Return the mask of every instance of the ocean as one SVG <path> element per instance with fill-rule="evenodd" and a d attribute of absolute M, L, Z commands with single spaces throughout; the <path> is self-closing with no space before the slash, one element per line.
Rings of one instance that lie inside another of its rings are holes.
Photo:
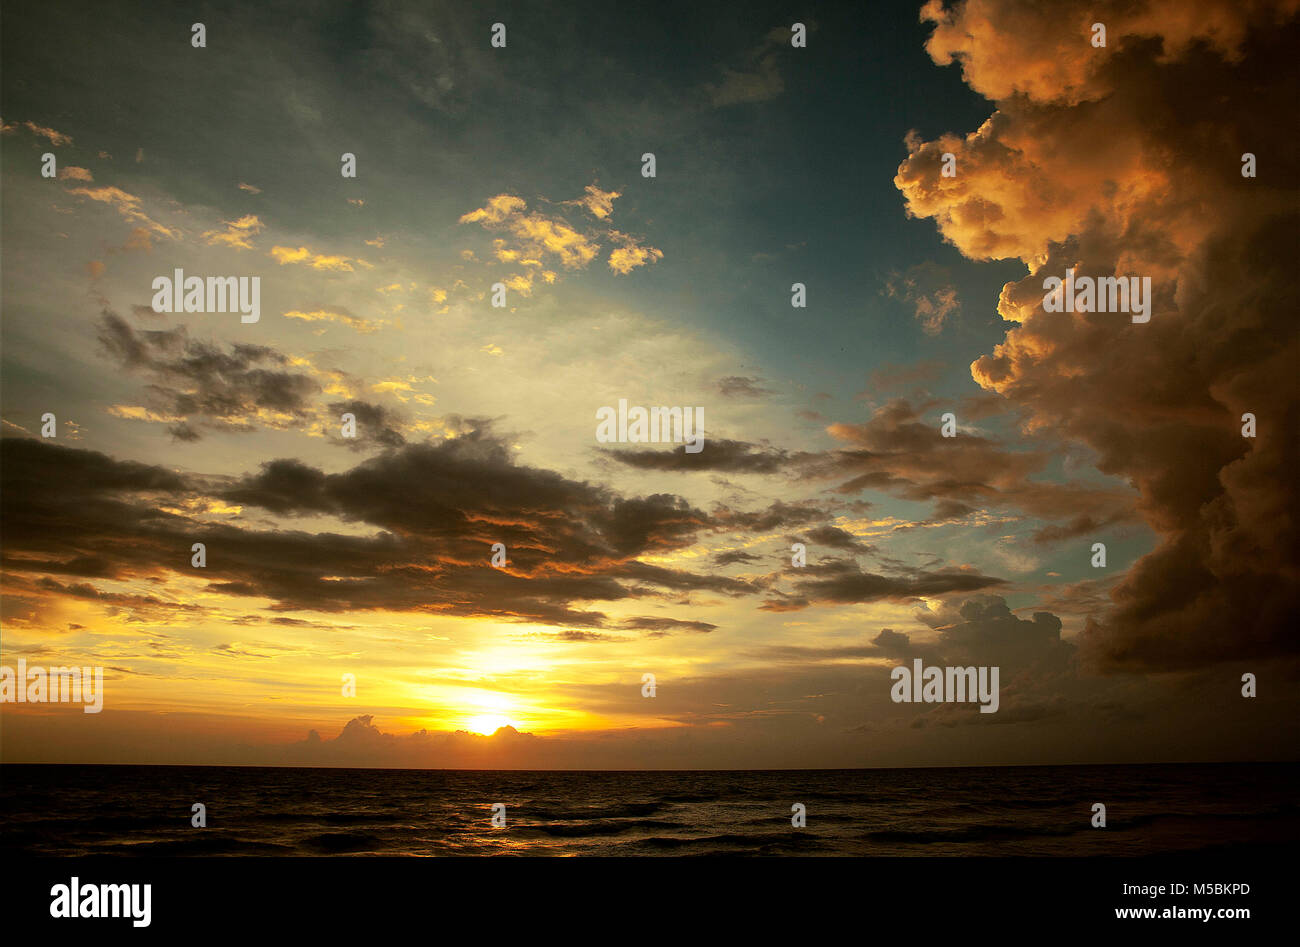
<path fill-rule="evenodd" d="M 1205 853 L 1290 846 L 1300 840 L 1299 763 L 1199 764 L 798 771 L 586 772 L 407 770 L 111 765 L 0 765 L 0 850 L 9 855 L 286 856 L 607 855 L 930 856 L 1130 856 Z M 190 825 L 195 802 L 206 807 L 206 828 Z M 1092 827 L 1094 803 L 1106 805 L 1106 827 Z M 794 804 L 805 806 L 806 826 L 791 826 Z M 493 826 L 493 805 L 504 804 L 505 826 Z"/>

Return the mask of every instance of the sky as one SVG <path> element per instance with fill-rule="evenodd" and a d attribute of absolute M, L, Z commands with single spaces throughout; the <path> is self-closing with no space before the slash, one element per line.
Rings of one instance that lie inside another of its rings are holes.
<path fill-rule="evenodd" d="M 5 703 L 0 752 L 4 762 L 123 762 L 578 769 L 855 767 L 1293 758 L 1297 739 L 1297 422 L 1295 50 L 1297 2 L 967 3 L 555 5 L 418 3 L 6 4 L 0 145 L 3 223 L 0 662 L 104 667 L 104 708 Z M 1152 317 L 1043 310 L 1043 281 L 1066 273 L 1150 277 Z M 892 701 L 892 668 L 924 665 L 1000 667 L 1000 707 Z M 704 446 L 599 441 L 597 414 L 620 403 L 699 409 Z M 155 279 L 184 275 L 259 278 L 260 314 L 155 311 Z"/>

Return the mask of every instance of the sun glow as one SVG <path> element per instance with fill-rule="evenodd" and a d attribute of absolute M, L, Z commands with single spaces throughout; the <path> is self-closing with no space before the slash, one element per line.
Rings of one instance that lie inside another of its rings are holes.
<path fill-rule="evenodd" d="M 466 728 L 472 732 L 485 735 L 491 735 L 500 727 L 512 725 L 510 720 L 498 714 L 485 714 L 469 718 L 466 722 Z"/>

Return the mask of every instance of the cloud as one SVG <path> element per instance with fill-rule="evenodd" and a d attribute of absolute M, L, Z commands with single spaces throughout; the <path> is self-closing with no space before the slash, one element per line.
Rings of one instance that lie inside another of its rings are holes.
<path fill-rule="evenodd" d="M 957 437 L 942 437 L 937 403 L 926 404 L 933 416 L 923 419 L 919 408 L 905 399 L 891 399 L 862 424 L 834 423 L 826 431 L 848 446 L 819 455 L 806 454 L 797 458 L 806 475 L 842 479 L 835 491 L 849 495 L 867 489 L 884 491 L 914 501 L 939 501 L 934 520 L 952 519 L 977 506 L 1011 507 L 1046 520 L 1089 515 L 1112 524 L 1131 520 L 1134 515 L 1132 493 L 1123 489 L 1033 480 L 1029 478 L 1045 469 L 1050 455 L 1044 450 L 1010 450 L 994 439 L 958 430 Z"/>
<path fill-rule="evenodd" d="M 384 323 L 379 321 L 372 321 L 356 316 L 344 307 L 328 307 L 320 306 L 309 311 L 291 310 L 284 313 L 284 317 L 309 322 L 336 322 L 347 326 L 362 334 L 373 333 L 383 327 Z"/>
<path fill-rule="evenodd" d="M 635 268 L 653 263 L 663 258 L 662 250 L 641 245 L 642 238 L 612 229 L 583 230 L 558 215 L 528 210 L 527 202 L 517 196 L 503 193 L 491 198 L 481 207 L 459 217 L 459 223 L 478 223 L 489 231 L 505 233 L 513 240 L 499 238 L 494 241 L 495 255 L 499 261 L 534 268 L 523 274 L 514 274 L 506 284 L 525 295 L 530 294 L 532 286 L 548 255 L 559 259 L 561 266 L 570 269 L 583 269 L 598 256 L 603 239 L 619 244 L 611 252 L 607 263 L 614 272 L 625 275 Z M 612 201 L 619 193 L 601 191 L 593 186 L 587 187 L 585 196 L 562 204 L 583 206 L 599 220 L 607 218 L 612 211 Z M 541 271 L 542 277 L 549 283 L 555 280 L 554 272 Z"/>
<path fill-rule="evenodd" d="M 971 365 L 974 380 L 1025 413 L 1029 427 L 1089 446 L 1103 472 L 1129 480 L 1140 493 L 1139 512 L 1158 537 L 1158 545 L 1113 589 L 1113 607 L 1090 623 L 1082 641 L 1088 659 L 1106 668 L 1169 669 L 1297 652 L 1291 627 L 1300 608 L 1300 539 L 1293 514 L 1300 449 L 1292 433 L 1300 424 L 1293 369 L 1300 355 L 1293 253 L 1295 156 L 1280 116 L 1293 110 L 1294 47 L 1300 36 L 1296 3 L 1154 2 L 1143 5 L 1105 4 L 1083 18 L 1106 23 L 1107 48 L 1094 49 L 1084 35 L 1088 24 L 1060 3 L 1036 5 L 984 0 L 947 9 L 930 2 L 922 15 L 937 25 L 927 48 L 937 64 L 959 63 L 968 85 L 994 102 L 995 112 L 976 132 L 925 143 L 913 135 L 895 180 L 913 216 L 933 218 L 944 237 L 971 259 L 1016 257 L 1030 274 L 1003 287 L 998 310 L 1013 326 L 1002 343 Z M 1082 275 L 1139 275 L 1152 279 L 1154 302 L 1149 323 L 1133 325 L 1126 314 L 1052 314 L 1042 311 L 1043 279 L 1072 267 Z M 1060 538 L 1109 521 L 1107 512 L 1081 510 L 1065 527 L 1040 538 Z M 1240 156 L 1248 151 L 1280 162 L 1254 180 L 1240 176 Z M 1256 439 L 1241 437 L 1241 416 L 1248 411 L 1265 420 Z M 942 151 L 958 156 L 955 179 L 937 173 Z"/>
<path fill-rule="evenodd" d="M 688 631 L 698 633 L 708 633 L 716 630 L 719 626 L 709 622 L 658 617 L 639 617 L 626 619 L 621 622 L 621 627 L 632 629 L 652 631 L 653 636 L 663 636 L 675 631 Z"/>
<path fill-rule="evenodd" d="M 354 270 L 353 263 L 369 267 L 365 261 L 341 255 L 327 255 L 317 254 L 305 247 L 293 248 L 275 245 L 269 253 L 280 265 L 306 263 L 314 269 L 339 272 L 350 272 Z"/>
<path fill-rule="evenodd" d="M 489 199 L 484 207 L 464 214 L 459 220 L 460 223 L 471 223 L 480 222 L 486 224 L 501 224 L 511 217 L 521 213 L 527 208 L 527 204 L 523 199 L 507 194 L 500 194 Z"/>
<path fill-rule="evenodd" d="M 663 252 L 652 247 L 641 247 L 637 239 L 612 229 L 608 235 L 612 239 L 623 243 L 623 246 L 611 251 L 608 261 L 610 269 L 625 276 L 637 267 L 656 262 L 664 257 Z"/>
<path fill-rule="evenodd" d="M 761 43 L 747 52 L 738 68 L 722 67 L 723 78 L 720 83 L 706 85 L 705 89 L 713 106 L 719 107 L 768 101 L 777 97 L 785 90 L 779 67 L 780 51 L 790 48 L 792 33 L 787 25 L 771 29 Z M 810 32 L 814 25 L 808 24 Z"/>
<path fill-rule="evenodd" d="M 695 453 L 686 452 L 684 443 L 670 450 L 657 449 L 637 450 L 602 448 L 596 449 L 604 456 L 626 466 L 644 470 L 695 471 L 706 470 L 757 473 L 774 473 L 784 468 L 788 462 L 788 455 L 784 450 L 725 439 L 711 439 L 706 450 Z"/>
<path fill-rule="evenodd" d="M 917 525 L 930 525 L 962 519 L 987 507 L 1015 509 L 1049 522 L 1034 535 L 1038 543 L 1059 542 L 1092 529 L 1130 524 L 1137 518 L 1134 493 L 1124 488 L 1030 479 L 1046 470 L 1051 455 L 1045 450 L 1012 450 L 994 439 L 960 431 L 953 439 L 942 436 L 937 403 L 930 402 L 920 407 L 898 397 L 875 410 L 869 420 L 860 424 L 837 422 L 826 427 L 826 432 L 847 445 L 830 451 L 798 452 L 721 438 L 710 440 L 707 450 L 689 455 L 681 444 L 672 449 L 637 450 L 598 448 L 600 454 L 612 461 L 641 470 L 687 472 L 707 470 L 759 474 L 782 474 L 802 480 L 838 480 L 833 492 L 849 497 L 872 489 L 908 500 L 935 503 L 932 516 Z M 930 418 L 921 417 L 921 407 L 933 412 Z"/>
<path fill-rule="evenodd" d="M 538 212 L 527 213 L 527 202 L 511 195 L 501 194 L 490 199 L 485 206 L 461 216 L 459 223 L 480 223 L 491 229 L 504 229 L 515 237 L 521 247 L 513 252 L 532 257 L 539 257 L 546 252 L 558 256 L 565 267 L 574 268 L 584 267 L 598 254 L 599 246 L 561 219 Z"/>
<path fill-rule="evenodd" d="M 751 511 L 735 511 L 723 505 L 714 511 L 711 520 L 721 528 L 760 532 L 803 526 L 828 519 L 829 515 L 823 507 L 814 501 L 804 501 L 793 504 L 778 500 L 770 504 L 766 509 Z"/>
<path fill-rule="evenodd" d="M 904 656 L 909 654 L 911 648 L 909 635 L 884 628 L 877 635 L 871 642 L 883 652 L 892 656 Z"/>
<path fill-rule="evenodd" d="M 92 200 L 112 206 L 123 218 L 138 225 L 152 234 L 173 239 L 179 239 L 180 235 L 179 231 L 167 227 L 153 220 L 140 209 L 141 199 L 114 186 L 106 186 L 94 188 L 83 187 L 70 189 L 66 192 L 71 195 L 86 197 Z"/>
<path fill-rule="evenodd" d="M 793 577 L 793 591 L 789 594 L 774 589 L 773 596 L 760 607 L 765 610 L 781 612 L 801 610 L 815 605 L 852 604 L 885 600 L 902 601 L 945 595 L 956 592 L 972 592 L 1005 584 L 1004 580 L 982 574 L 972 569 L 908 570 L 902 574 L 889 576 L 864 572 L 851 562 L 833 560 L 790 570 Z"/>
<path fill-rule="evenodd" d="M 313 403 L 321 385 L 309 375 L 288 370 L 289 360 L 271 347 L 246 344 L 220 345 L 191 339 L 183 325 L 171 330 L 136 330 L 117 314 L 105 309 L 99 321 L 98 337 L 103 349 L 127 371 L 144 373 L 149 380 L 146 388 L 149 417 L 181 418 L 170 428 L 174 436 L 187 441 L 198 440 L 202 428 L 249 433 L 263 426 L 292 430 L 314 415 Z"/>
<path fill-rule="evenodd" d="M 961 312 L 957 289 L 951 283 L 947 269 L 927 262 L 909 268 L 904 274 L 894 274 L 887 280 L 886 287 L 889 296 L 899 299 L 913 308 L 915 317 L 921 324 L 923 331 L 929 335 L 938 335 L 949 317 Z"/>
<path fill-rule="evenodd" d="M 364 451 L 379 447 L 384 448 L 399 447 L 407 442 L 402 430 L 407 426 L 400 415 L 384 406 L 358 400 L 331 403 L 328 407 L 329 418 L 340 419 L 343 413 L 351 413 L 356 421 L 356 436 L 346 438 L 334 432 L 339 429 L 337 424 L 327 428 L 331 442 L 356 451 Z"/>
<path fill-rule="evenodd" d="M 602 220 L 610 216 L 613 211 L 613 201 L 621 196 L 621 192 L 613 191 L 603 191 L 594 184 L 585 186 L 585 196 L 563 203 L 583 207 L 595 217 Z"/>
<path fill-rule="evenodd" d="M 588 627 L 601 625 L 601 616 L 568 611 L 562 602 L 581 599 L 622 599 L 629 595 L 616 578 L 673 588 L 709 587 L 740 592 L 745 586 L 635 562 L 637 556 L 689 546 L 708 518 L 677 497 L 622 497 L 533 468 L 515 466 L 502 442 L 484 429 L 473 429 L 457 437 L 433 444 L 409 444 L 378 456 L 345 474 L 326 475 L 293 460 L 275 461 L 221 495 L 228 502 L 262 507 L 280 514 L 328 514 L 368 523 L 387 532 L 384 557 L 391 561 L 394 543 L 428 559 L 419 569 L 386 566 L 384 582 L 393 608 L 419 606 L 462 614 L 511 615 L 510 604 L 535 616 Z M 488 550 L 494 541 L 506 544 L 511 565 L 505 571 L 487 568 Z M 380 589 L 357 586 L 367 600 Z"/>
<path fill-rule="evenodd" d="M 974 508 L 966 504 L 950 499 L 941 499 L 935 505 L 929 518 L 924 523 L 943 523 L 962 519 L 974 512 Z"/>
<path fill-rule="evenodd" d="M 730 376 L 722 379 L 718 382 L 717 389 L 724 397 L 760 398 L 772 393 L 770 389 L 762 387 L 760 378 L 740 376 Z"/>
<path fill-rule="evenodd" d="M 129 237 L 120 249 L 124 251 L 137 250 L 148 252 L 152 250 L 155 239 L 154 234 L 144 227 L 135 227 Z"/>
<path fill-rule="evenodd" d="M 802 536 L 810 544 L 857 553 L 866 553 L 872 551 L 873 547 L 858 540 L 856 536 L 838 527 L 831 525 L 823 525 L 806 531 Z"/>
<path fill-rule="evenodd" d="M 117 461 L 96 452 L 57 447 L 33 438 L 3 438 L 0 501 L 6 524 L 5 555 L 40 574 L 46 562 L 68 574 L 118 578 L 179 572 L 189 561 L 175 552 L 201 541 L 214 551 L 204 575 L 211 593 L 271 599 L 273 611 L 389 610 L 534 622 L 580 628 L 639 628 L 658 633 L 713 630 L 710 623 L 665 617 L 626 619 L 613 623 L 591 603 L 707 591 L 736 596 L 755 592 L 747 582 L 640 562 L 640 558 L 688 547 L 709 519 L 677 496 L 626 497 L 543 470 L 514 464 L 504 443 L 482 428 L 439 442 L 396 446 L 342 473 L 329 474 L 291 458 L 267 462 L 259 472 L 239 479 L 182 476 L 158 467 Z M 247 519 L 214 523 L 185 512 L 197 500 L 259 508 L 277 517 L 328 517 L 373 528 L 369 533 L 246 528 Z M 511 562 L 505 570 L 489 566 L 490 545 L 505 542 Z"/>
<path fill-rule="evenodd" d="M 249 214 L 232 221 L 225 222 L 225 231 L 212 230 L 204 232 L 201 236 L 211 245 L 223 245 L 238 249 L 253 249 L 248 239 L 260 232 L 264 227 L 262 221 L 255 215 Z"/>
<path fill-rule="evenodd" d="M 989 438 L 958 431 L 957 437 L 943 437 L 939 421 L 940 411 L 932 407 L 932 417 L 922 418 L 918 408 L 905 399 L 893 399 L 873 412 L 871 419 L 861 424 L 839 422 L 828 426 L 827 432 L 849 446 L 813 463 L 835 476 L 853 475 L 840 489 L 846 490 L 866 488 L 894 490 L 910 499 L 983 499 L 1001 491 L 1012 492 L 1022 484 L 1027 476 L 1044 468 L 1048 459 L 1042 452 L 1011 452 Z"/>
<path fill-rule="evenodd" d="M 50 127 L 42 126 L 32 121 L 28 120 L 20 123 L 5 125 L 0 121 L 0 131 L 11 133 L 19 127 L 24 127 L 36 136 L 48 139 L 53 146 L 58 147 L 72 144 L 73 140 L 71 136 L 59 132 Z"/>
<path fill-rule="evenodd" d="M 5 469 L 0 471 L 5 489 L 0 495 L 6 523 L 5 570 L 46 572 L 93 577 L 118 577 L 139 568 L 152 571 L 142 560 L 165 558 L 169 540 L 150 539 L 154 528 L 173 518 L 157 509 L 159 499 L 179 498 L 192 488 L 188 479 L 161 467 L 112 459 L 96 452 L 58 446 L 33 438 L 6 437 L 0 440 Z"/>
<path fill-rule="evenodd" d="M 1019 95 L 1030 101 L 1066 107 L 1097 100 L 1123 87 L 1126 77 L 1113 61 L 1128 50 L 1141 49 L 1143 61 L 1159 67 L 1191 59 L 1199 44 L 1230 65 L 1240 64 L 1242 47 L 1252 28 L 1272 28 L 1296 13 L 1295 3 L 1285 0 L 1244 7 L 1226 0 L 1202 0 L 1190 3 L 1168 0 L 1135 6 L 1114 0 L 1095 5 L 1083 13 L 1065 2 L 1037 4 L 1029 8 L 1002 0 L 976 0 L 947 10 L 939 0 L 929 0 L 921 12 L 922 20 L 936 24 L 926 48 L 934 61 L 942 66 L 958 61 L 969 86 L 997 103 Z M 1091 22 L 1103 22 L 1107 31 L 1107 49 L 1099 50 L 1089 43 Z"/>
<path fill-rule="evenodd" d="M 375 724 L 373 715 L 367 714 L 351 718 L 334 739 L 322 739 L 317 730 L 310 730 L 307 739 L 284 748 L 286 756 L 295 763 L 316 765 L 417 766 L 443 765 L 465 767 L 482 766 L 484 760 L 500 760 L 514 754 L 538 752 L 533 745 L 543 743 L 542 738 L 505 725 L 489 736 L 464 731 L 448 732 L 431 732 L 423 729 L 402 736 L 383 731 Z"/>
<path fill-rule="evenodd" d="M 726 566 L 738 563 L 750 563 L 762 561 L 760 557 L 747 552 L 743 550 L 731 550 L 714 555 L 713 560 L 716 565 L 720 566 Z"/>

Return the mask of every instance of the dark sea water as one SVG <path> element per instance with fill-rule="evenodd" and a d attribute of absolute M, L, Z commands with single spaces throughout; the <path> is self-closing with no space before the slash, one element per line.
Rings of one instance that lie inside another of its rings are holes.
<path fill-rule="evenodd" d="M 1300 839 L 1299 764 L 1219 764 L 804 771 L 640 772 L 511 772 L 140 766 L 44 766 L 0 765 L 0 850 L 7 855 L 683 855 L 716 854 L 803 855 L 1149 855 L 1292 846 Z M 207 828 L 191 828 L 191 804 L 207 807 Z M 798 802 L 808 810 L 806 828 L 791 827 L 791 807 Z M 1107 828 L 1091 827 L 1092 804 L 1107 805 Z M 492 827 L 492 803 L 506 804 L 506 828 Z"/>

